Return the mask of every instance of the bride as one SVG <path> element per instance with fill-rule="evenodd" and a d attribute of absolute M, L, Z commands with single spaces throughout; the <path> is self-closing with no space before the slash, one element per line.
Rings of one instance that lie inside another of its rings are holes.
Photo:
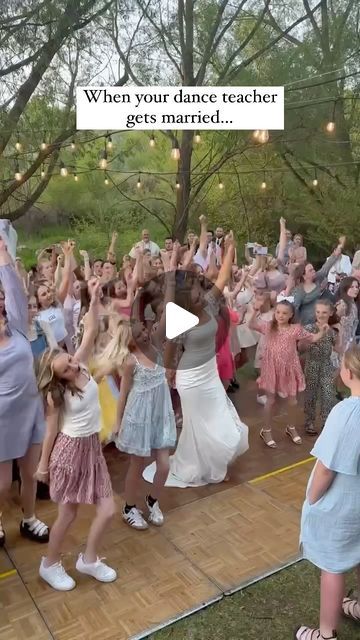
<path fill-rule="evenodd" d="M 216 319 L 223 290 L 230 277 L 234 254 L 234 247 L 231 237 L 223 263 L 213 288 L 207 295 L 194 274 L 187 272 L 177 272 L 183 282 L 177 282 L 175 302 L 199 318 L 199 324 L 179 337 L 184 350 L 177 367 L 176 376 L 176 387 L 180 396 L 183 416 L 183 425 L 176 451 L 170 460 L 170 472 L 165 486 L 176 487 L 200 486 L 212 483 L 220 483 L 226 479 L 229 465 L 239 456 L 248 451 L 248 427 L 242 423 L 222 384 L 218 374 L 216 359 L 216 335 L 218 326 Z M 144 469 L 143 476 L 146 481 L 152 483 L 156 468 L 156 461 Z M 172 360 L 178 345 L 170 342 L 167 347 L 167 364 Z"/>

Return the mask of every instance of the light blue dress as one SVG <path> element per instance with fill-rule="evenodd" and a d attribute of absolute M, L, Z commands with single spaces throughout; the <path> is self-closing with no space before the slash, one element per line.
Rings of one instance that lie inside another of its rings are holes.
<path fill-rule="evenodd" d="M 119 450 L 134 455 L 142 457 L 150 457 L 152 450 L 173 448 L 176 443 L 176 426 L 169 387 L 165 375 L 165 370 L 160 364 L 156 364 L 154 368 L 145 367 L 135 357 L 135 367 L 132 387 L 129 393 L 126 404 L 120 432 L 115 444 Z"/>
<path fill-rule="evenodd" d="M 315 503 L 311 505 L 306 497 L 302 512 L 300 541 L 302 545 L 304 557 L 321 569 L 331 573 L 343 573 L 360 565 L 360 397 L 351 396 L 335 406 L 329 415 L 324 428 L 311 453 L 329 469 L 337 473 L 327 492 Z M 307 495 L 314 473 L 314 469 L 308 482 Z"/>

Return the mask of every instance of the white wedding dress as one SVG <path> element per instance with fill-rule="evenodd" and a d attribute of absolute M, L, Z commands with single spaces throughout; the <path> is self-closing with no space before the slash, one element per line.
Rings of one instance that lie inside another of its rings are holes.
<path fill-rule="evenodd" d="M 180 396 L 183 416 L 183 426 L 175 453 L 170 460 L 170 470 L 166 486 L 183 488 L 223 482 L 227 474 L 228 465 L 248 450 L 248 427 L 242 423 L 222 384 L 218 374 L 215 349 L 215 340 L 217 329 L 217 322 L 212 314 L 209 321 L 192 329 L 182 336 L 182 343 L 185 350 L 181 358 L 176 376 L 176 386 Z M 156 469 L 156 461 L 144 470 L 143 476 L 146 481 L 152 483 Z"/>

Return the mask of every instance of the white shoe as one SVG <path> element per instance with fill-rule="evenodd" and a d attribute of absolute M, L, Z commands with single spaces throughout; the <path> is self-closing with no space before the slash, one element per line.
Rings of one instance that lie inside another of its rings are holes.
<path fill-rule="evenodd" d="M 127 514 L 123 509 L 122 515 L 123 519 L 128 525 L 137 530 L 143 530 L 148 529 L 148 525 L 142 515 L 141 511 L 134 506 Z"/>
<path fill-rule="evenodd" d="M 257 403 L 263 406 L 265 406 L 267 401 L 267 399 L 266 395 L 257 395 Z"/>
<path fill-rule="evenodd" d="M 85 563 L 83 554 L 80 553 L 78 559 L 76 563 L 76 568 L 78 572 L 91 576 L 97 580 L 101 582 L 108 583 L 115 581 L 117 578 L 117 572 L 103 562 L 103 559 L 97 558 L 96 562 L 92 563 Z"/>
<path fill-rule="evenodd" d="M 278 396 L 282 399 L 286 399 L 287 397 L 287 395 L 281 392 L 278 392 Z"/>
<path fill-rule="evenodd" d="M 164 523 L 164 517 L 162 512 L 159 506 L 159 502 L 157 500 L 151 507 L 148 501 L 148 499 L 146 496 L 146 504 L 148 508 L 149 512 L 149 516 L 148 521 L 155 526 L 162 526 Z"/>
<path fill-rule="evenodd" d="M 69 591 L 75 588 L 76 584 L 72 577 L 67 574 L 61 562 L 60 561 L 47 567 L 45 565 L 45 558 L 42 558 L 39 570 L 39 574 L 41 578 L 49 584 L 53 589 L 61 591 Z"/>

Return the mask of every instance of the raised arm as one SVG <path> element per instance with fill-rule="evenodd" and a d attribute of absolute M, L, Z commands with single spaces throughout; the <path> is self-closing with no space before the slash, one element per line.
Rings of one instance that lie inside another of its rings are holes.
<path fill-rule="evenodd" d="M 62 271 L 62 276 L 60 285 L 57 291 L 57 297 L 60 303 L 63 304 L 68 293 L 72 281 L 73 265 L 74 265 L 73 258 L 73 252 L 75 247 L 75 243 L 69 240 L 62 247 L 65 258 L 64 259 L 64 267 Z"/>
<path fill-rule="evenodd" d="M 287 245 L 286 226 L 286 221 L 285 219 L 281 217 L 280 220 L 280 233 L 277 259 L 279 263 L 284 263 L 286 246 Z"/>
<path fill-rule="evenodd" d="M 117 232 L 113 231 L 110 245 L 107 254 L 107 260 L 112 263 L 116 263 L 116 244 L 118 236 Z"/>
<path fill-rule="evenodd" d="M 90 264 L 90 260 L 88 252 L 85 250 L 80 250 L 79 252 L 82 258 L 83 258 L 84 266 L 84 277 L 85 281 L 87 281 L 91 279 L 92 273 Z"/>
<path fill-rule="evenodd" d="M 332 254 L 327 260 L 322 267 L 316 274 L 315 278 L 316 282 L 320 282 L 324 280 L 328 275 L 331 269 L 337 261 L 341 254 L 345 244 L 346 240 L 345 235 L 339 239 L 339 244 Z"/>
<path fill-rule="evenodd" d="M 199 243 L 199 247 L 198 251 L 201 256 L 205 259 L 207 256 L 207 220 L 206 216 L 202 215 L 199 218 L 200 224 L 201 226 Z"/>
<path fill-rule="evenodd" d="M 14 328 L 25 335 L 27 334 L 28 317 L 27 298 L 21 282 L 13 264 L 12 258 L 8 252 L 4 240 L 0 237 L 0 280 L 5 296 L 5 307 L 8 321 L 10 328 Z"/>
<path fill-rule="evenodd" d="M 84 332 L 80 347 L 77 350 L 74 356 L 79 363 L 87 364 L 92 354 L 98 330 L 99 320 L 99 306 L 100 284 L 97 280 L 93 285 L 90 304 L 88 313 L 83 317 L 84 327 Z"/>
<path fill-rule="evenodd" d="M 227 237 L 225 241 L 225 254 L 224 259 L 214 286 L 211 291 L 212 295 L 216 297 L 220 297 L 222 295 L 224 288 L 229 281 L 231 276 L 233 260 L 235 251 L 233 235 L 232 230 Z"/>

